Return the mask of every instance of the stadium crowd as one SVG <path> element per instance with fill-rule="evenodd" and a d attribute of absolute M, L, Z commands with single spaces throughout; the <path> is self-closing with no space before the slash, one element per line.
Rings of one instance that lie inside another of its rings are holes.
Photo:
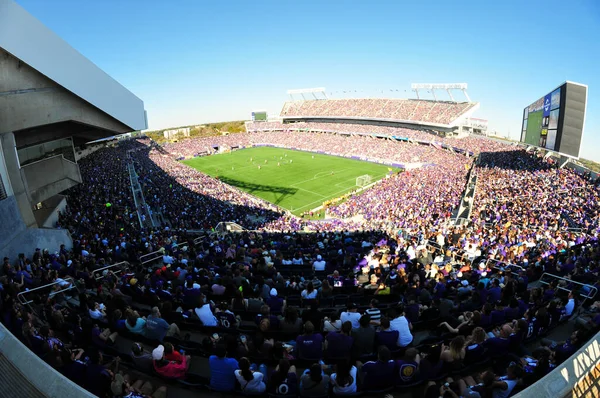
<path fill-rule="evenodd" d="M 578 349 L 600 326 L 600 302 L 585 306 L 589 313 L 564 342 L 543 339 L 549 331 L 572 317 L 581 305 L 579 291 L 573 284 L 553 282 L 541 288 L 529 288 L 527 283 L 566 260 L 574 258 L 576 266 L 566 274 L 575 280 L 598 279 L 600 248 L 596 240 L 572 247 L 520 272 L 479 266 L 482 256 L 463 261 L 444 250 L 464 247 L 468 228 L 456 227 L 447 234 L 416 237 L 391 237 L 379 231 L 356 233 L 247 233 L 204 238 L 199 245 L 182 248 L 163 241 L 164 255 L 149 269 L 130 256 L 131 264 L 102 273 L 98 278 L 89 271 L 101 268 L 110 257 L 100 250 L 84 255 L 81 247 L 55 254 L 37 251 L 13 266 L 7 258 L 3 263 L 2 321 L 10 330 L 48 363 L 97 396 L 165 396 L 167 389 L 181 387 L 221 392 L 258 393 L 267 392 L 280 395 L 322 396 L 330 391 L 338 395 L 394 389 L 421 388 L 421 396 L 507 396 L 544 376 Z M 66 283 L 30 294 L 31 306 L 21 305 L 15 294 L 59 279 Z M 79 289 L 69 291 L 69 277 Z M 458 250 L 457 254 L 468 256 L 468 250 Z"/>
<path fill-rule="evenodd" d="M 450 138 L 442 137 L 423 131 L 400 127 L 383 126 L 363 124 L 317 122 L 298 122 L 292 123 L 272 122 L 250 122 L 246 124 L 247 132 L 286 131 L 299 131 L 322 132 L 349 134 L 360 134 L 394 136 L 405 138 L 425 143 L 442 144 L 448 145 L 459 150 L 467 151 L 477 154 L 483 152 L 490 152 L 511 150 L 516 149 L 510 144 L 479 137 L 471 136 L 459 138 Z"/>
<path fill-rule="evenodd" d="M 292 101 L 285 103 L 280 114 L 286 117 L 361 117 L 419 121 L 444 124 L 449 124 L 474 106 L 474 103 L 464 102 L 460 103 L 454 102 L 406 99 L 329 99 L 325 100 Z"/>
<path fill-rule="evenodd" d="M 19 259 L 4 258 L 0 280 L 0 309 L 3 324 L 29 348 L 70 379 L 100 397 L 161 397 L 178 388 L 223 392 L 313 396 L 415 388 L 424 397 L 506 397 L 540 379 L 566 359 L 600 329 L 599 275 L 598 186 L 573 170 L 561 169 L 531 154 L 491 145 L 475 166 L 478 183 L 472 220 L 460 227 L 447 222 L 460 199 L 473 158 L 428 146 L 357 137 L 296 131 L 280 133 L 259 132 L 186 141 L 163 147 L 133 140 L 93 153 L 79 162 L 84 183 L 70 190 L 68 210 L 61 214 L 59 227 L 69 229 L 73 237 L 73 248 L 52 252 L 35 248 Z M 416 156 L 434 165 L 392 176 L 370 189 L 328 209 L 333 215 L 354 221 L 334 219 L 320 224 L 284 214 L 276 207 L 176 162 L 175 157 L 214 151 L 213 144 L 235 148 L 259 143 L 406 162 Z M 133 160 L 148 206 L 169 221 L 155 228 L 139 224 L 126 166 L 127 156 Z M 236 221 L 261 231 L 217 235 L 209 232 L 220 221 Z M 573 318 L 580 314 L 566 341 L 547 340 L 552 330 Z M 566 278 L 532 287 L 545 271 Z M 142 255 L 156 252 L 155 261 L 141 262 Z M 189 229 L 206 230 L 198 241 Z M 24 304 L 16 297 L 20 292 L 31 302 Z M 479 143 L 471 151 L 481 153 L 486 147 Z M 576 193 L 566 201 L 564 191 Z"/>

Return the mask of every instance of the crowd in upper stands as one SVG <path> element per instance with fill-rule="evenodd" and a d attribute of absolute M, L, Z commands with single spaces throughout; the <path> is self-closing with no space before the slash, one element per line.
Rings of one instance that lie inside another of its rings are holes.
<path fill-rule="evenodd" d="M 407 99 L 330 99 L 326 100 L 311 100 L 286 102 L 280 114 L 286 117 L 352 117 L 377 118 L 446 124 L 450 123 L 473 107 L 475 103 L 465 102 L 454 102 Z"/>
<path fill-rule="evenodd" d="M 325 132 L 347 134 L 360 134 L 392 136 L 400 137 L 426 143 L 441 144 L 446 144 L 457 149 L 474 153 L 502 151 L 516 149 L 507 143 L 472 136 L 457 138 L 447 138 L 435 135 L 429 132 L 401 127 L 384 126 L 365 124 L 337 123 L 299 122 L 290 123 L 273 122 L 247 122 L 246 127 L 248 132 L 285 131 L 298 131 Z"/>
<path fill-rule="evenodd" d="M 53 252 L 34 248 L 19 259 L 5 258 L 1 269 L 0 308 L 3 324 L 33 351 L 66 376 L 98 396 L 165 396 L 168 389 L 181 387 L 245 393 L 316 396 L 414 387 L 425 397 L 506 397 L 540 379 L 570 356 L 600 328 L 600 304 L 594 290 L 599 288 L 598 186 L 585 176 L 509 146 L 476 144 L 460 140 L 467 150 L 482 154 L 474 167 L 478 185 L 472 217 L 463 227 L 448 223 L 463 191 L 472 158 L 431 146 L 299 131 L 274 134 L 267 132 L 206 138 L 160 147 L 146 141 L 130 141 L 96 152 L 79 162 L 84 183 L 70 190 L 67 210 L 61 214 L 59 227 L 70 229 L 74 247 Z M 176 162 L 175 157 L 214 152 L 213 145 L 235 147 L 259 143 L 405 162 L 417 160 L 432 165 L 389 177 L 373 188 L 328 209 L 337 218 L 354 217 L 352 222 L 335 219 L 318 224 L 284 214 L 276 207 Z M 136 208 L 127 169 L 128 160 L 135 166 L 148 208 Z M 220 221 L 235 221 L 263 231 L 216 235 L 209 231 Z M 566 341 L 547 340 L 548 333 L 577 314 L 581 314 Z M 137 213 L 149 209 L 160 225 L 140 224 Z M 566 277 L 531 287 L 546 272 Z M 47 284 L 51 286 L 24 294 L 29 304 L 17 300 L 17 294 Z M 142 263 L 141 256 L 156 252 L 154 261 Z M 201 357 L 208 358 L 209 372 L 199 366 Z"/>

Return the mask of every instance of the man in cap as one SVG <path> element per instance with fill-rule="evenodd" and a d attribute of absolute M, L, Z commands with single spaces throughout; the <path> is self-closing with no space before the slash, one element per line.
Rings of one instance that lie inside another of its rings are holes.
<path fill-rule="evenodd" d="M 326 270 L 326 261 L 324 260 L 323 259 L 321 255 L 320 254 L 316 256 L 316 260 L 313 263 L 313 271 L 318 271 L 322 272 Z"/>

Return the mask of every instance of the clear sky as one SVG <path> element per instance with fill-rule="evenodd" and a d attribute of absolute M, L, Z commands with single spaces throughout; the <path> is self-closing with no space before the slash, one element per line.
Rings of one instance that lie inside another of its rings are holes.
<path fill-rule="evenodd" d="M 410 83 L 468 83 L 470 99 L 482 103 L 474 117 L 488 118 L 491 130 L 515 139 L 519 137 L 523 108 L 567 80 L 589 85 L 587 116 L 581 155 L 600 162 L 600 0 L 459 1 L 358 1 L 217 1 L 181 0 L 16 0 L 28 11 L 144 101 L 151 129 L 219 121 L 248 119 L 252 110 L 263 109 L 277 115 L 286 97 L 286 89 L 324 87 L 336 97 L 344 97 L 343 91 L 356 90 L 353 96 L 384 96 L 411 97 Z"/>

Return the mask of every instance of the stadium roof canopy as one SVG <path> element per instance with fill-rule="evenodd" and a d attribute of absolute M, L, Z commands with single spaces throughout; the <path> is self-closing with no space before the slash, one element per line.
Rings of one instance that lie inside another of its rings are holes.
<path fill-rule="evenodd" d="M 14 132 L 18 147 L 65 137 L 73 137 L 76 144 L 137 130 L 147 129 L 147 120 L 143 101 L 137 97 L 81 54 L 12 0 L 0 0 L 0 133 Z"/>

